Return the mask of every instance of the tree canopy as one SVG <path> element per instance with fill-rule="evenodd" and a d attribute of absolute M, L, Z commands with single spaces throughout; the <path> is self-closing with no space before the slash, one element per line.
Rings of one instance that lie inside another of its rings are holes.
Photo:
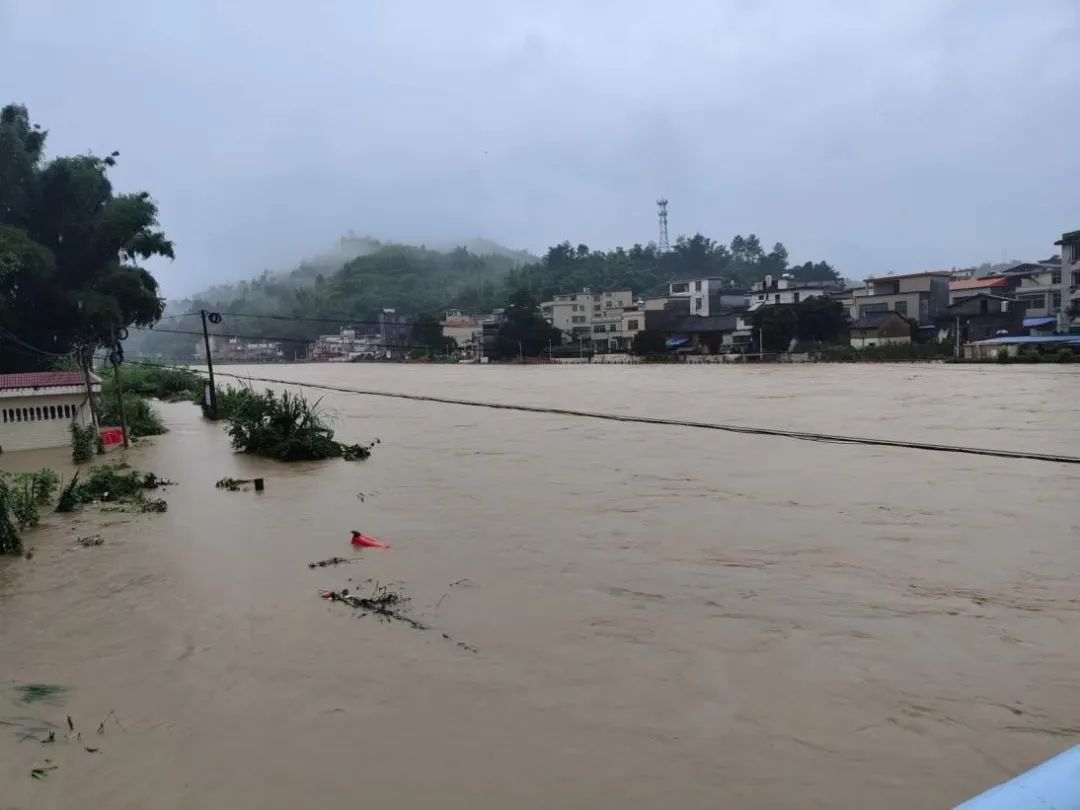
<path fill-rule="evenodd" d="M 111 344 L 113 330 L 132 325 L 150 325 L 159 319 L 164 307 L 155 278 L 137 263 L 153 256 L 173 257 L 173 245 L 158 228 L 157 207 L 147 192 L 116 195 L 106 173 L 119 155 L 61 157 L 42 162 L 47 132 L 31 122 L 25 106 L 8 104 L 0 113 L 0 330 L 5 350 L 0 357 L 3 370 L 27 370 L 47 366 L 56 356 L 78 352 L 84 360 L 99 346 Z"/>

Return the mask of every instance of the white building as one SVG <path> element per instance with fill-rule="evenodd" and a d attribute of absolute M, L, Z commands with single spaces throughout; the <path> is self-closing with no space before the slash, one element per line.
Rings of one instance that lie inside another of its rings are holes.
<path fill-rule="evenodd" d="M 93 423 L 83 372 L 41 372 L 34 373 L 0 374 L 0 447 L 5 451 L 14 451 L 65 446 L 71 443 L 70 425 L 73 421 L 83 425 Z M 91 391 L 100 395 L 101 379 L 91 374 Z"/>
<path fill-rule="evenodd" d="M 755 283 L 746 299 L 747 310 L 754 311 L 763 306 L 772 305 L 796 304 L 814 297 L 821 297 L 836 293 L 843 288 L 837 282 L 819 281 L 798 282 L 791 274 L 786 273 L 777 278 L 770 275 L 765 276 L 764 281 Z"/>
<path fill-rule="evenodd" d="M 715 277 L 681 280 L 669 283 L 669 298 L 686 298 L 689 302 L 689 314 L 705 317 L 721 314 L 746 307 L 746 290 L 735 288 L 730 280 Z"/>

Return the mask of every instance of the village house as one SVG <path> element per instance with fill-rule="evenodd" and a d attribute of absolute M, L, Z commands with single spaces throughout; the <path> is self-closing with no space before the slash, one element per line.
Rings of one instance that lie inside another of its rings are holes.
<path fill-rule="evenodd" d="M 763 281 L 755 283 L 745 300 L 745 308 L 750 311 L 754 311 L 764 306 L 797 304 L 810 298 L 827 296 L 843 291 L 842 283 L 830 281 L 796 281 L 791 274 L 785 273 L 778 277 L 766 275 Z"/>
<path fill-rule="evenodd" d="M 732 310 L 745 308 L 747 291 L 734 286 L 732 281 L 716 277 L 701 278 L 675 281 L 669 284 L 669 298 L 685 298 L 688 302 L 688 313 L 707 318 L 712 315 L 723 314 Z"/>
<path fill-rule="evenodd" d="M 996 337 L 1025 335 L 1024 306 L 1014 298 L 984 293 L 980 293 L 953 301 L 939 320 L 938 327 L 938 341 L 955 342 L 958 329 L 961 343 L 984 340 Z"/>
<path fill-rule="evenodd" d="M 71 443 L 70 426 L 73 422 L 82 425 L 93 424 L 85 380 L 82 372 L 53 372 L 0 374 L 0 447 L 5 451 L 14 451 L 65 446 Z M 101 394 L 101 379 L 94 375 L 90 375 L 91 389 L 94 394 Z"/>
<path fill-rule="evenodd" d="M 874 312 L 866 314 L 852 322 L 850 333 L 850 346 L 859 349 L 885 345 L 911 344 L 913 328 L 910 320 L 894 311 Z"/>
<path fill-rule="evenodd" d="M 933 331 L 937 320 L 946 310 L 949 304 L 949 273 L 944 271 L 866 278 L 864 287 L 854 290 L 850 313 L 851 320 L 856 323 L 865 316 L 884 313 L 892 311 L 915 322 L 920 330 L 929 333 Z"/>

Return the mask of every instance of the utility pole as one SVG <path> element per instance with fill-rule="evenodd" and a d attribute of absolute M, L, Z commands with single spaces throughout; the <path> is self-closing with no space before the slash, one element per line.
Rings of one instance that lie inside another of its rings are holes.
<path fill-rule="evenodd" d="M 129 448 L 129 441 L 127 423 L 122 391 L 122 387 L 119 369 L 120 361 L 120 344 L 116 336 L 115 326 L 112 331 L 112 349 L 110 353 L 109 358 L 113 366 L 116 391 L 117 405 L 121 423 L 123 446 L 125 450 Z"/>
<path fill-rule="evenodd" d="M 960 359 L 961 353 L 960 321 L 959 315 L 957 315 L 955 319 L 955 340 L 954 359 Z"/>
<path fill-rule="evenodd" d="M 519 352 L 519 363 L 524 364 L 523 346 L 522 341 L 518 340 Z"/>
<path fill-rule="evenodd" d="M 204 340 L 206 359 L 209 381 L 209 404 L 212 418 L 216 419 L 218 415 L 217 400 L 212 361 L 207 322 L 208 318 L 208 314 L 206 310 L 200 310 Z M 218 313 L 210 313 L 211 318 Z M 217 319 L 220 320 L 220 315 L 217 315 Z"/>
<path fill-rule="evenodd" d="M 763 328 L 763 326 L 759 328 L 759 359 L 763 360 L 764 356 Z"/>

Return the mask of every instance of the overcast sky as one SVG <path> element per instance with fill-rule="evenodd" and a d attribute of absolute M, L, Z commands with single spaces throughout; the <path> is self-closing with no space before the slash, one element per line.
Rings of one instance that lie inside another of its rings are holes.
<path fill-rule="evenodd" d="M 536 252 L 565 239 L 600 249 L 656 239 L 655 198 L 669 197 L 672 236 L 699 231 L 725 241 L 737 232 L 787 244 L 793 260 L 827 259 L 849 277 L 1050 255 L 1062 231 L 1080 228 L 1080 6 L 1076 0 L 721 1 L 453 0 L 160 2 L 0 0 L 0 102 L 21 101 L 49 132 L 49 155 L 119 149 L 122 161 L 112 176 L 118 190 L 149 190 L 160 204 L 162 224 L 176 243 L 177 259 L 155 269 L 168 296 L 191 293 L 214 281 L 253 276 L 265 268 L 288 268 L 347 232 L 430 244 L 482 236 Z"/>

